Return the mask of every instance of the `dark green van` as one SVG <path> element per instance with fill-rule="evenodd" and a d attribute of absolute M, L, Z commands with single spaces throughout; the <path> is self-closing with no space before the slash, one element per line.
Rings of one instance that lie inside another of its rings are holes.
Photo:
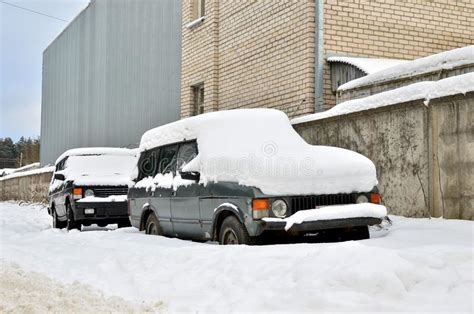
<path fill-rule="evenodd" d="M 189 118 L 150 130 L 143 135 L 139 149 L 140 155 L 133 179 L 135 183 L 128 191 L 129 214 L 132 225 L 150 234 L 202 241 L 217 240 L 222 244 L 253 244 L 262 236 L 300 236 L 333 230 L 351 232 L 355 239 L 369 238 L 368 225 L 379 224 L 386 213 L 385 206 L 377 205 L 381 200 L 376 188 L 377 182 L 374 165 L 369 159 L 357 153 L 339 148 L 309 145 L 294 131 L 287 116 L 279 111 L 267 109 L 242 109 L 211 113 Z"/>

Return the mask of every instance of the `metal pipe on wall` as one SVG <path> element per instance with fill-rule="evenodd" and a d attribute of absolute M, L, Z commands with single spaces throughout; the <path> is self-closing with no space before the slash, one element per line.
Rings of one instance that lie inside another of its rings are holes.
<path fill-rule="evenodd" d="M 324 13 L 323 0 L 316 0 L 315 11 L 316 9 L 315 16 L 316 19 L 315 24 L 315 55 L 315 112 L 319 112 L 323 110 L 323 77 L 324 55 L 324 41 L 323 37 L 324 23 Z"/>

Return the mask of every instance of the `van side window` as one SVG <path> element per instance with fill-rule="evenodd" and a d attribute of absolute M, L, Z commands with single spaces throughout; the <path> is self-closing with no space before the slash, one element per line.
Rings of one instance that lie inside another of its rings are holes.
<path fill-rule="evenodd" d="M 60 171 L 65 169 L 66 161 L 67 161 L 67 157 L 65 158 L 59 162 L 56 166 L 56 170 L 54 171 Z"/>
<path fill-rule="evenodd" d="M 174 144 L 176 145 L 171 145 L 163 147 L 162 146 L 160 155 L 159 164 L 159 173 L 164 174 L 171 172 L 174 172 L 176 169 L 176 161 L 177 155 L 178 145 Z"/>
<path fill-rule="evenodd" d="M 154 149 L 156 150 L 147 151 L 143 153 L 144 154 L 140 156 L 139 165 L 138 163 L 139 175 L 138 180 L 151 176 L 153 177 L 157 174 L 158 170 L 158 162 L 159 150 Z"/>
<path fill-rule="evenodd" d="M 178 171 L 197 156 L 198 151 L 197 150 L 197 146 L 196 142 L 189 142 L 187 143 L 181 144 L 179 150 L 177 160 L 177 169 Z"/>

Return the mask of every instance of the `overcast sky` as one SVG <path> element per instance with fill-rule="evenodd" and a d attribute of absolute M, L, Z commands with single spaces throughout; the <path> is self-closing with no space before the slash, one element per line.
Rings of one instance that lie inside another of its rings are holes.
<path fill-rule="evenodd" d="M 40 136 L 41 95 L 42 54 L 44 50 L 59 33 L 66 27 L 68 23 L 13 7 L 4 3 L 6 2 L 62 19 L 70 21 L 88 4 L 90 0 L 26 0 L 22 1 L 14 0 L 0 0 L 1 65 L 0 90 L 1 95 L 0 104 L 0 137 L 11 137 L 15 142 L 20 136 L 31 137 Z"/>

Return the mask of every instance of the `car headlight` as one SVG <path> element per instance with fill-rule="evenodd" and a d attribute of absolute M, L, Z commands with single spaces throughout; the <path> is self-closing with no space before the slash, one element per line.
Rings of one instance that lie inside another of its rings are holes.
<path fill-rule="evenodd" d="M 272 211 L 275 216 L 281 218 L 286 216 L 288 207 L 287 206 L 286 202 L 280 199 L 273 201 L 272 205 L 271 206 Z"/>
<path fill-rule="evenodd" d="M 356 202 L 357 203 L 368 203 L 369 201 L 368 197 L 364 194 L 361 194 L 357 197 Z"/>
<path fill-rule="evenodd" d="M 86 189 L 84 193 L 85 197 L 92 196 L 94 196 L 94 191 L 91 189 Z"/>

